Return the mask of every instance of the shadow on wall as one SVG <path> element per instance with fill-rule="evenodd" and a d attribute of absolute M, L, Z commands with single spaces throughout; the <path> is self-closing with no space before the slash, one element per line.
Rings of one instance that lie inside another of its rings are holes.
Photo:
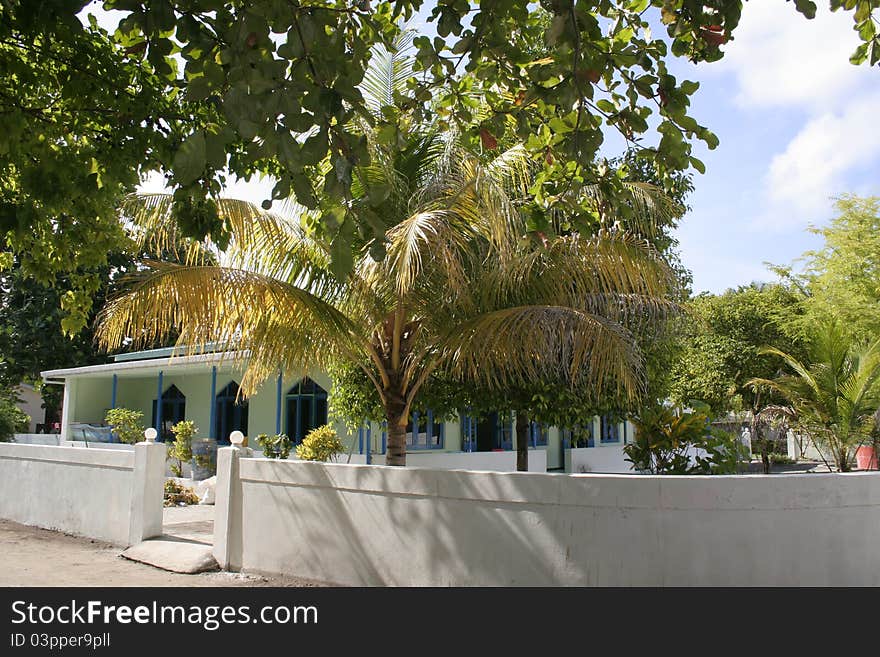
<path fill-rule="evenodd" d="M 868 474 L 826 475 L 674 477 L 473 472 L 312 463 L 242 460 L 242 563 L 245 570 L 282 573 L 351 585 L 580 585 L 880 585 L 880 477 Z"/>

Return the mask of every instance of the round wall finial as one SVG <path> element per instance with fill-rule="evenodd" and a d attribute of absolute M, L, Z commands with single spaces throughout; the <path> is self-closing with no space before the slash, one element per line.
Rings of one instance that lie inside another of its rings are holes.
<path fill-rule="evenodd" d="M 146 442 L 151 443 L 155 442 L 158 434 L 156 428 L 151 427 L 144 430 L 144 435 Z"/>
<path fill-rule="evenodd" d="M 236 430 L 230 433 L 230 442 L 235 446 L 240 447 L 244 441 L 244 435 L 240 430 Z"/>

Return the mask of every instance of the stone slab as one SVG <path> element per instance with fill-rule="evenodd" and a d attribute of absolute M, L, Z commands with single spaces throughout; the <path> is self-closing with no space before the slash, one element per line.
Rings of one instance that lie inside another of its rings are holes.
<path fill-rule="evenodd" d="M 168 571 L 186 574 L 193 574 L 218 569 L 218 565 L 212 554 L 212 546 L 201 543 L 182 540 L 164 536 L 163 537 L 147 540 L 126 549 L 121 556 L 128 559 L 150 565 Z"/>

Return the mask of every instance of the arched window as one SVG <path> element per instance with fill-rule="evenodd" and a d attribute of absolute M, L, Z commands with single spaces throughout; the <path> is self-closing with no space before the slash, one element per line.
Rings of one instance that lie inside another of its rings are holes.
<path fill-rule="evenodd" d="M 230 432 L 237 430 L 242 431 L 246 436 L 248 431 L 248 401 L 237 401 L 239 386 L 235 381 L 232 381 L 215 396 L 215 403 L 216 423 L 218 443 L 228 444 Z"/>
<path fill-rule="evenodd" d="M 299 444 L 311 429 L 327 424 L 327 392 L 310 378 L 306 377 L 287 391 L 286 400 L 286 431 L 288 436 L 295 444 Z"/>
<path fill-rule="evenodd" d="M 170 428 L 177 423 L 185 419 L 186 397 L 175 385 L 172 385 L 162 393 L 162 426 L 159 430 L 159 440 L 174 440 L 174 436 Z M 155 427 L 157 418 L 157 400 L 152 400 L 152 415 L 151 426 Z"/>

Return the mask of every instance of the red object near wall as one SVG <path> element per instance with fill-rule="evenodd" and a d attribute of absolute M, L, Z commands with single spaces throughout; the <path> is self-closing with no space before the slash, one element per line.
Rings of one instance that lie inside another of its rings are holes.
<path fill-rule="evenodd" d="M 857 468 L 860 470 L 878 470 L 878 458 L 873 446 L 868 445 L 857 448 L 856 457 Z"/>

